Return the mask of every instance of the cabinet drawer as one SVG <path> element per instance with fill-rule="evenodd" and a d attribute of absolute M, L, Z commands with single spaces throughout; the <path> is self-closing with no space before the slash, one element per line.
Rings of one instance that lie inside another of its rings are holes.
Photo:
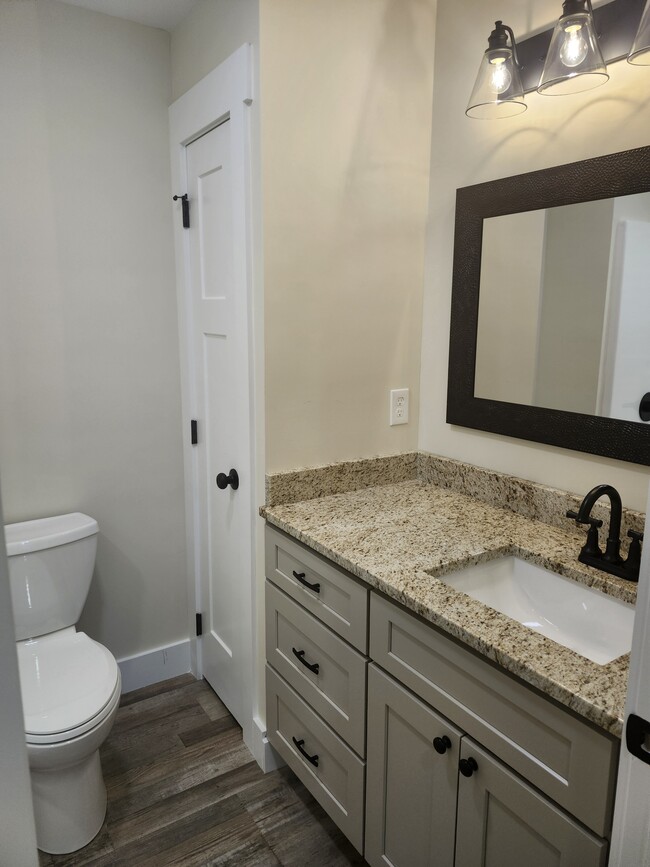
<path fill-rule="evenodd" d="M 367 653 L 368 590 L 363 584 L 332 565 L 325 559 L 271 527 L 266 525 L 266 577 L 363 653 Z"/>
<path fill-rule="evenodd" d="M 474 738 L 599 835 L 607 836 L 610 827 L 615 773 L 619 744 L 615 739 L 595 729 L 448 638 L 439 631 L 372 592 L 370 610 L 371 658 Z"/>
<path fill-rule="evenodd" d="M 455 867 L 479 867 L 492 864 L 502 867 L 556 867 L 560 865 L 579 865 L 583 867 L 605 867 L 608 844 L 587 831 L 470 740 L 463 738 L 461 753 L 463 761 L 474 760 L 476 768 L 470 776 L 459 775 L 458 806 Z"/>
<path fill-rule="evenodd" d="M 365 749 L 366 658 L 360 654 L 271 583 L 266 583 L 266 659 L 355 751 L 363 756 Z"/>
<path fill-rule="evenodd" d="M 269 741 L 359 852 L 363 852 L 363 817 L 365 765 L 290 687 L 267 664 L 266 671 L 267 703 L 267 734 Z M 318 764 L 313 764 L 307 756 Z"/>

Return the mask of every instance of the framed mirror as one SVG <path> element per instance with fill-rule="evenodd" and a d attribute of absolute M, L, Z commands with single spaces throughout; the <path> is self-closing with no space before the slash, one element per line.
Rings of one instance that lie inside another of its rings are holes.
<path fill-rule="evenodd" d="M 456 203 L 447 411 L 450 423 L 650 466 L 650 146 L 458 189 Z"/>

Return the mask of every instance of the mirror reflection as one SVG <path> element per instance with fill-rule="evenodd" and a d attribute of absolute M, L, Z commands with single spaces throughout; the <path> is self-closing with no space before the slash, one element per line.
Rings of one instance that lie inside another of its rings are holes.
<path fill-rule="evenodd" d="M 650 387 L 650 192 L 484 219 L 483 228 L 475 382 L 475 397 L 639 422 L 639 404 Z"/>

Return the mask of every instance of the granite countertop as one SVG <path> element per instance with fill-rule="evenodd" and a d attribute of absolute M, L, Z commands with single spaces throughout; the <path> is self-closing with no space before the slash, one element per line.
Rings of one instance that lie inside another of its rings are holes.
<path fill-rule="evenodd" d="M 584 533 L 566 531 L 417 479 L 291 503 L 264 507 L 260 512 L 269 522 L 304 543 L 528 683 L 615 736 L 621 737 L 629 664 L 629 654 L 600 666 L 445 584 L 436 578 L 470 565 L 512 553 L 630 603 L 636 602 L 636 585 L 578 563 L 577 555 L 584 541 Z"/>

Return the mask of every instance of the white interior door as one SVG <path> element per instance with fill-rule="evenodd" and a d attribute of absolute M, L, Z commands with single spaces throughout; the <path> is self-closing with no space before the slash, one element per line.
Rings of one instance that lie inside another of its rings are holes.
<path fill-rule="evenodd" d="M 650 639 L 650 527 L 650 518 L 646 518 L 645 536 L 646 540 L 642 558 L 638 590 L 626 707 L 626 726 L 621 749 L 609 867 L 650 867 Z M 626 746 L 626 734 L 629 727 L 632 713 L 649 727 L 640 726 L 638 738 L 632 738 L 634 750 L 640 747 L 641 758 L 630 753 Z M 650 495 L 646 515 L 650 514 Z"/>
<path fill-rule="evenodd" d="M 618 224 L 613 251 L 613 260 L 610 277 L 604 333 L 600 385 L 599 415 L 640 423 L 639 405 L 643 396 L 650 391 L 650 342 L 648 338 L 648 323 L 650 319 L 650 293 L 648 289 L 648 275 L 650 271 L 650 223 L 625 219 Z"/>
<path fill-rule="evenodd" d="M 244 670 L 250 657 L 249 639 L 251 570 L 250 553 L 251 468 L 247 298 L 235 276 L 236 262 L 233 225 L 235 207 L 233 202 L 230 121 L 224 122 L 186 147 L 188 193 L 190 205 L 189 254 L 190 265 L 189 368 L 194 381 L 195 409 L 193 416 L 198 421 L 197 468 L 198 537 L 197 568 L 201 576 L 203 628 L 202 648 L 203 674 L 238 721 L 244 725 L 246 702 L 244 692 L 249 678 Z M 228 476 L 235 469 L 241 482 L 237 490 L 229 483 L 224 490 L 216 486 L 219 473 Z"/>

